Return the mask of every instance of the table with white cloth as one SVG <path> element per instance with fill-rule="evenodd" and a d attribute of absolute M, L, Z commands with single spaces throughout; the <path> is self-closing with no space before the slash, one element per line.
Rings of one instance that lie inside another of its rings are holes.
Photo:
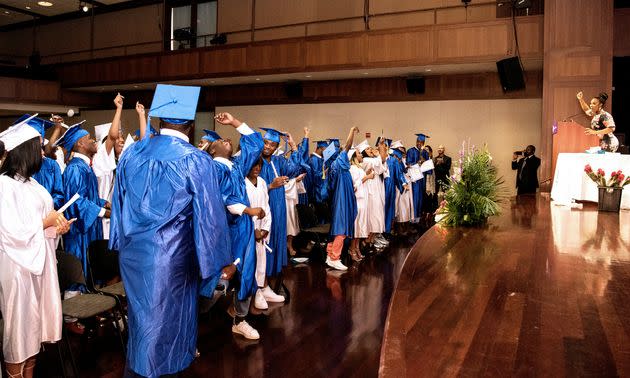
<path fill-rule="evenodd" d="M 551 198 L 556 202 L 564 204 L 569 204 L 574 200 L 598 202 L 598 185 L 589 178 L 584 171 L 584 167 L 589 163 L 595 173 L 600 168 L 604 170 L 608 180 L 613 171 L 621 170 L 624 175 L 630 174 L 630 155 L 624 155 L 616 153 L 597 154 L 579 153 L 560 153 L 558 155 L 551 194 Z M 622 191 L 621 209 L 630 209 L 630 185 Z"/>

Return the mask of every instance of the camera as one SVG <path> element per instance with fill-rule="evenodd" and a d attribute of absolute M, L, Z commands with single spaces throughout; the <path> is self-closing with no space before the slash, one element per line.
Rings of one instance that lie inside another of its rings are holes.
<path fill-rule="evenodd" d="M 523 151 L 515 151 L 514 154 L 518 156 L 522 156 L 523 155 Z"/>

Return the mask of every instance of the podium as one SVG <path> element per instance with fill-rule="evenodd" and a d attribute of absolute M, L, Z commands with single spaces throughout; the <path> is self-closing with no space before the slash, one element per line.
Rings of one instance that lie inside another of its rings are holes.
<path fill-rule="evenodd" d="M 585 127 L 574 121 L 557 121 L 557 130 L 554 130 L 554 134 L 552 140 L 552 171 L 555 175 L 556 164 L 559 153 L 572 153 L 583 152 L 590 147 L 597 146 L 599 145 L 599 138 L 594 135 L 588 135 L 584 133 Z"/>

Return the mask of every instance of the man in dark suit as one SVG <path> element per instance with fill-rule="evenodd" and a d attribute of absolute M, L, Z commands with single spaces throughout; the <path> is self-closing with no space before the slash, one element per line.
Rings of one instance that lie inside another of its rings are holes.
<path fill-rule="evenodd" d="M 513 156 L 512 169 L 517 171 L 516 186 L 518 195 L 525 194 L 536 193 L 536 190 L 539 186 L 537 171 L 540 165 L 540 159 L 534 155 L 535 151 L 535 147 L 532 145 L 528 145 L 522 153 L 522 155 L 519 159 L 519 155 L 516 151 Z"/>
<path fill-rule="evenodd" d="M 443 145 L 440 145 L 437 150 L 438 155 L 432 159 L 435 167 L 436 183 L 436 192 L 439 192 L 440 189 L 446 190 L 450 186 L 449 181 L 451 166 L 451 158 L 445 155 L 445 149 Z"/>

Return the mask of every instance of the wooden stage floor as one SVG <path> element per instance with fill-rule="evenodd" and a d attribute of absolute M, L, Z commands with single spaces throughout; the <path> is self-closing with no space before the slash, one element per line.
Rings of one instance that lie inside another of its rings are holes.
<path fill-rule="evenodd" d="M 608 376 L 630 376 L 630 222 L 630 212 L 610 213 L 598 212 L 592 204 L 578 211 L 551 205 L 547 195 L 513 198 L 505 205 L 503 214 L 495 218 L 484 228 L 444 228 L 436 225 L 422 236 L 408 255 L 390 305 L 381 354 L 380 377 L 458 376 Z"/>

